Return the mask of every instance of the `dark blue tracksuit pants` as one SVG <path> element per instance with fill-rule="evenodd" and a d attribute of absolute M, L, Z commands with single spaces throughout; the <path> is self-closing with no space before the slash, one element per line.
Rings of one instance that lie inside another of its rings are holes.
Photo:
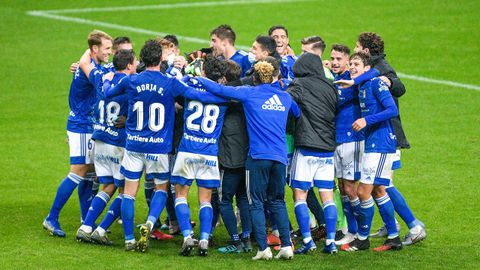
<path fill-rule="evenodd" d="M 265 202 L 271 213 L 271 217 L 278 228 L 280 234 L 281 246 L 284 247 L 291 246 L 288 215 L 284 197 L 285 197 L 286 169 L 286 165 L 277 161 L 261 159 L 253 159 L 249 156 L 246 162 L 246 173 L 247 193 L 252 221 L 252 225 L 255 235 L 256 240 L 260 250 L 264 250 L 268 247 L 267 243 L 264 207 Z"/>

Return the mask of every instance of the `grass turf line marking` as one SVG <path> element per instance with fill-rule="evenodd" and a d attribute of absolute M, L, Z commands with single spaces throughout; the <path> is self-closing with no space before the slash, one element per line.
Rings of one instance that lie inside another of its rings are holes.
<path fill-rule="evenodd" d="M 102 12 L 125 11 L 152 10 L 184 8 L 216 6 L 240 5 L 259 4 L 265 3 L 266 4 L 282 3 L 297 2 L 309 2 L 313 0 L 234 0 L 232 1 L 218 1 L 196 2 L 187 2 L 171 4 L 148 5 L 138 6 L 107 7 L 99 8 L 85 8 L 69 9 L 47 10 L 38 10 L 41 12 L 53 14 L 72 13 L 83 13 Z"/>
<path fill-rule="evenodd" d="M 307 1 L 287 0 L 272 1 L 270 0 L 257 0 L 255 1 L 239 1 L 217 2 L 197 2 L 187 3 L 169 4 L 145 6 L 116 7 L 108 8 L 97 8 L 75 9 L 53 10 L 40 11 L 36 10 L 27 12 L 27 15 L 47 18 L 57 20 L 72 22 L 89 25 L 100 26 L 112 29 L 157 36 L 164 36 L 168 34 L 166 33 L 133 27 L 85 19 L 59 15 L 54 15 L 57 13 L 74 13 L 104 11 L 137 10 L 160 9 L 186 7 L 194 5 L 201 6 L 211 6 L 240 4 L 263 3 L 292 2 L 305 2 Z M 437 84 L 450 86 L 472 90 L 476 91 L 480 91 L 480 86 L 439 79 L 433 79 L 431 78 L 397 72 L 398 77 L 433 84 Z M 176 35 L 178 39 L 189 42 L 201 44 L 209 44 L 210 40 L 198 38 Z M 250 50 L 249 46 L 238 45 L 237 48 L 244 50 Z"/>

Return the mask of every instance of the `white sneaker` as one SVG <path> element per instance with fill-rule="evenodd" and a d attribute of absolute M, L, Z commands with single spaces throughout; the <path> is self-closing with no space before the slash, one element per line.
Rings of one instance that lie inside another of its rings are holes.
<path fill-rule="evenodd" d="M 414 244 L 423 240 L 426 238 L 426 231 L 421 225 L 417 225 L 409 231 L 405 237 L 403 242 L 401 243 L 405 246 L 408 246 Z"/>
<path fill-rule="evenodd" d="M 381 226 L 383 227 L 379 228 L 377 232 L 369 235 L 371 236 L 369 237 L 376 238 L 383 238 L 388 236 L 388 232 L 386 227 L 385 226 Z M 398 223 L 396 223 L 396 227 L 398 232 L 400 232 L 400 224 Z"/>
<path fill-rule="evenodd" d="M 335 241 L 335 245 L 339 245 L 339 246 L 350 243 L 351 242 L 355 239 L 355 235 L 350 233 L 347 233 L 343 238 L 337 241 Z"/>
<path fill-rule="evenodd" d="M 287 247 L 282 247 L 279 252 L 275 257 L 275 259 L 283 259 L 288 260 L 293 259 L 294 254 L 291 246 Z"/>
<path fill-rule="evenodd" d="M 259 250 L 256 255 L 257 256 L 252 257 L 252 260 L 271 260 L 273 256 L 273 255 L 269 246 L 265 250 L 261 251 Z M 292 255 L 293 257 L 293 254 Z"/>

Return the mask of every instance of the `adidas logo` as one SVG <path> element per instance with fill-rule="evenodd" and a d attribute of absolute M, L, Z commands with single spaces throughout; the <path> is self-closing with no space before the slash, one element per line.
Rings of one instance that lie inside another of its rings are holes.
<path fill-rule="evenodd" d="M 276 94 L 270 98 L 262 105 L 262 109 L 266 110 L 285 111 L 285 108 Z"/>

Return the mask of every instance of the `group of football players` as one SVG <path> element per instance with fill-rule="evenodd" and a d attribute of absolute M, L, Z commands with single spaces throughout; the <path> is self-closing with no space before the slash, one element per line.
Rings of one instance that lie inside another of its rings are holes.
<path fill-rule="evenodd" d="M 276 259 L 292 259 L 295 254 L 306 254 L 316 249 L 315 241 L 324 240 L 323 252 L 329 254 L 337 253 L 337 246 L 344 251 L 369 250 L 371 237 L 386 237 L 385 242 L 374 251 L 397 250 L 425 239 L 426 231 L 423 223 L 415 217 L 402 195 L 392 182 L 393 171 L 400 168 L 400 150 L 410 147 L 400 121 L 398 98 L 405 94 L 405 87 L 385 58 L 383 39 L 378 34 L 369 32 L 359 34 L 353 54 L 346 44 L 332 44 L 329 60 L 321 60 L 327 45 L 319 35 L 301 39 L 302 53 L 297 57 L 290 46 L 287 27 L 279 25 L 270 28 L 267 35 L 258 35 L 248 53 L 235 48 L 236 33 L 229 25 L 221 25 L 210 31 L 211 46 L 182 56 L 177 38 L 173 35 L 146 41 L 137 56 L 128 37 L 113 38 L 103 31 L 95 30 L 88 35 L 88 48 L 77 63 L 72 64 L 73 79 L 70 87 L 67 132 L 70 151 L 70 171 L 58 188 L 50 211 L 42 226 L 54 236 L 66 237 L 59 224 L 59 214 L 74 190 L 78 189 L 82 222 L 76 234 L 77 241 L 113 245 L 107 235 L 110 226 L 116 219 L 123 224 L 126 251 L 147 252 L 150 238 L 168 239 L 173 236 L 161 232 L 158 228 L 168 228 L 170 233 L 184 235 L 180 255 L 189 256 L 195 248 L 200 256 L 207 256 L 216 224 L 220 215 L 231 238 L 229 245 L 217 249 L 222 253 L 252 252 L 251 238 L 258 243 L 258 251 L 253 260 L 268 260 L 273 258 L 270 245 L 279 250 Z M 135 239 L 134 229 L 135 201 L 141 176 L 144 175 L 144 191 L 149 210 L 145 222 L 139 226 L 139 238 Z M 194 179 L 197 184 L 200 228 L 198 236 L 193 233 L 188 194 Z M 294 233 L 288 217 L 285 194 L 286 184 L 292 189 L 295 213 L 299 230 Z M 370 235 L 375 203 L 385 226 Z M 395 213 L 405 222 L 409 231 L 401 241 Z M 100 223 L 96 222 L 117 190 L 119 194 L 114 198 Z M 168 217 L 163 227 L 159 218 L 165 208 Z M 313 189 L 317 187 L 321 206 Z M 238 218 L 232 204 L 235 197 Z M 238 222 L 243 232 L 238 231 Z"/>

